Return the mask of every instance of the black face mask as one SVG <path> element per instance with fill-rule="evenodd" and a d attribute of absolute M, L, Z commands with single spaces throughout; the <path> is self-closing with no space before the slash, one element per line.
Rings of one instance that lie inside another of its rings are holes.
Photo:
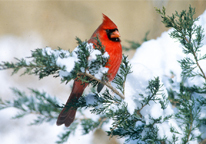
<path fill-rule="evenodd" d="M 111 38 L 111 34 L 115 31 L 117 30 L 118 32 L 118 29 L 106 29 L 107 37 L 108 35 L 109 40 L 116 42 L 120 42 L 120 39 L 118 38 Z"/>

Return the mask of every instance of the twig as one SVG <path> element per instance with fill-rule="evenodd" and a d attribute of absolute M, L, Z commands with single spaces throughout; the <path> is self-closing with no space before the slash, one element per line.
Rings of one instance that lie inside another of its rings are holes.
<path fill-rule="evenodd" d="M 193 126 L 192 128 L 192 125 L 194 120 L 191 113 L 192 110 L 190 108 L 190 120 L 191 120 L 190 124 L 189 133 L 187 137 L 187 142 L 189 142 L 189 138 L 191 134 Z"/>
<path fill-rule="evenodd" d="M 123 84 L 123 94 L 125 94 L 125 85 L 126 79 Z"/>
<path fill-rule="evenodd" d="M 109 82 L 105 82 L 100 80 L 101 79 L 98 79 L 92 75 L 88 73 L 78 73 L 78 75 L 84 75 L 90 77 L 90 78 L 99 82 L 105 85 L 109 88 L 115 93 L 121 97 L 123 99 L 125 99 L 125 96 L 118 91 L 113 87 L 112 86 Z"/>
<path fill-rule="evenodd" d="M 192 50 L 193 55 L 195 59 L 197 65 L 201 72 L 204 79 L 206 80 L 206 76 L 204 72 L 200 66 L 198 60 L 197 59 L 196 52 L 195 54 L 194 50 Z M 186 37 L 185 39 L 189 44 L 190 42 Z"/>
<path fill-rule="evenodd" d="M 100 124 L 97 126 L 101 127 L 104 121 L 108 120 L 107 119 L 106 117 L 102 119 L 101 117 L 99 118 Z"/>

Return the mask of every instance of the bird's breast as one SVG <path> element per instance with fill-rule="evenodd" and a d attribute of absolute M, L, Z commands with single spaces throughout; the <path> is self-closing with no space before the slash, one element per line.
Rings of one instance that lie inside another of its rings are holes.
<path fill-rule="evenodd" d="M 108 63 L 107 61 L 106 67 L 110 68 L 109 69 L 108 71 L 109 77 L 109 81 L 112 81 L 116 75 L 120 66 L 122 59 L 122 48 L 120 43 L 116 43 L 112 45 L 109 45 L 111 46 L 105 48 L 105 49 L 108 53 L 110 57 L 109 58 Z"/>

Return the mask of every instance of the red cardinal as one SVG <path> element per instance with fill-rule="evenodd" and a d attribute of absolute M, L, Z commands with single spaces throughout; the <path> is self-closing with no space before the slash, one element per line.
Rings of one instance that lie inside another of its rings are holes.
<path fill-rule="evenodd" d="M 106 51 L 109 55 L 110 57 L 106 65 L 108 65 L 105 67 L 109 68 L 108 73 L 108 81 L 112 81 L 116 75 L 121 63 L 122 59 L 122 48 L 119 37 L 120 37 L 117 26 L 105 15 L 103 13 L 103 20 L 102 24 L 98 27 L 89 40 L 88 43 L 93 43 L 94 45 L 96 44 L 96 40 L 95 39 L 97 35 Z M 69 108 L 65 107 L 61 112 L 59 116 L 58 117 L 56 124 L 58 125 L 65 124 L 66 127 L 69 127 L 72 122 L 74 121 L 77 108 Z M 73 86 L 72 91 L 68 100 L 66 104 L 67 106 L 69 102 L 70 103 L 75 100 L 78 100 L 79 98 L 82 94 L 85 88 L 87 87 L 88 83 L 84 83 L 84 84 L 79 80 L 75 80 Z M 100 85 L 100 87 L 98 91 L 100 91 L 103 86 Z"/>

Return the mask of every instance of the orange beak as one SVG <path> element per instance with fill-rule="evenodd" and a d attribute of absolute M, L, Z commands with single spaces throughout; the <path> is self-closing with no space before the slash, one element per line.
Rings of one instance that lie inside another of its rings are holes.
<path fill-rule="evenodd" d="M 115 32 L 111 32 L 113 33 L 109 36 L 112 38 L 119 38 L 120 36 L 120 32 L 119 34 L 118 30 L 113 31 Z"/>

